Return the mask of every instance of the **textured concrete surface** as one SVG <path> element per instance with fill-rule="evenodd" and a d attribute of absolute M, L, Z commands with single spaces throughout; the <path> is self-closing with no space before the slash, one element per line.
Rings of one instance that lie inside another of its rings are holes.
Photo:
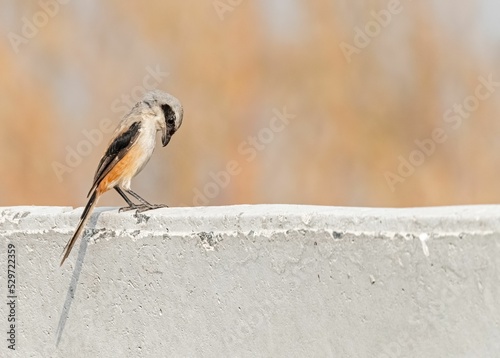
<path fill-rule="evenodd" d="M 163 209 L 138 215 L 131 213 L 118 214 L 116 209 L 101 208 L 94 214 L 84 238 L 76 245 L 64 267 L 58 266 L 62 249 L 73 231 L 82 209 L 47 207 L 24 207 L 0 208 L 0 296 L 7 303 L 7 246 L 14 243 L 16 252 L 16 352 L 7 349 L 8 305 L 0 304 L 1 357 L 500 357 L 500 206 L 451 207 L 408 209 L 384 209 L 273 205 L 248 206 Z"/>

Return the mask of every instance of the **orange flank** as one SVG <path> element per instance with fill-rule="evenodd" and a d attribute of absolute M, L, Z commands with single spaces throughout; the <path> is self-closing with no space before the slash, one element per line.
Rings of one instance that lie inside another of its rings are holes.
<path fill-rule="evenodd" d="M 140 162 L 139 158 L 143 155 L 143 150 L 138 146 L 133 146 L 131 150 L 123 157 L 103 179 L 97 188 L 97 192 L 101 194 L 113 188 L 118 182 L 129 178 L 131 179 L 136 173 L 137 169 L 138 169 L 136 164 Z"/>

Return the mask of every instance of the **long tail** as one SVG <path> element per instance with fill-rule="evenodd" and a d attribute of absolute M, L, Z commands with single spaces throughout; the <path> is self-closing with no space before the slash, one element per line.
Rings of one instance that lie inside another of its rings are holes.
<path fill-rule="evenodd" d="M 63 250 L 63 257 L 61 261 L 60 266 L 62 266 L 66 259 L 69 255 L 76 241 L 79 237 L 82 232 L 96 205 L 100 196 L 97 195 L 97 191 L 94 191 L 87 204 L 83 212 L 76 230 L 72 238 L 68 242 Z"/>

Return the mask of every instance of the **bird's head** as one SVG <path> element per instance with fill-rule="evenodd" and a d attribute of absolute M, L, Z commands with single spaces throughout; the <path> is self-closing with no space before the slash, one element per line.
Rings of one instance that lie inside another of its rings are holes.
<path fill-rule="evenodd" d="M 169 142 L 173 134 L 178 130 L 182 123 L 183 115 L 183 108 L 179 100 L 173 96 L 165 92 L 158 90 L 154 90 L 145 94 L 143 101 L 145 103 L 156 113 L 157 129 L 162 131 L 162 143 L 165 147 Z"/>

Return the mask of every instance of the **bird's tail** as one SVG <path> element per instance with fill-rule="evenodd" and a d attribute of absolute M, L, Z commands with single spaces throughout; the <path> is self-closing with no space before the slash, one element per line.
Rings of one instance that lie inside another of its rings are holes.
<path fill-rule="evenodd" d="M 69 255 L 76 241 L 82 232 L 96 205 L 98 201 L 99 196 L 95 190 L 87 204 L 83 212 L 75 232 L 71 239 L 68 242 L 63 250 L 63 257 L 61 261 L 60 266 L 62 266 L 64 262 Z"/>

